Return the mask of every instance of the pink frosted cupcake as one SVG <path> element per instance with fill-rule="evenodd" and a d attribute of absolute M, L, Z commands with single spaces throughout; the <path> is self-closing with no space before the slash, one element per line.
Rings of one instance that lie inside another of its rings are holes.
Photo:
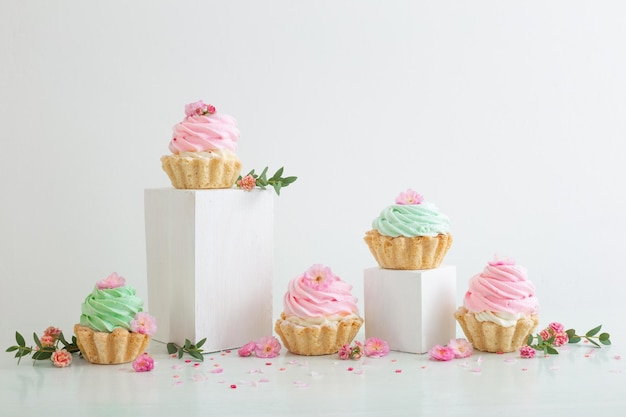
<path fill-rule="evenodd" d="M 356 304 L 357 299 L 351 295 L 352 286 L 344 282 L 332 272 L 330 268 L 316 263 L 303 274 L 291 280 L 284 298 L 284 310 L 275 325 L 275 331 L 280 337 L 284 345 L 290 352 L 300 355 L 323 355 L 336 353 L 342 345 L 351 343 L 362 325 L 363 321 L 359 314 Z"/>
<path fill-rule="evenodd" d="M 536 327 L 539 321 L 538 311 L 539 304 L 535 294 L 535 287 L 527 278 L 527 272 L 525 268 L 515 264 L 514 260 L 497 258 L 487 264 L 482 272 L 472 277 L 469 282 L 469 289 L 464 296 L 464 305 L 458 308 L 454 315 L 468 339 L 476 349 L 487 352 L 510 352 L 515 351 L 526 342 L 529 335 Z"/>
<path fill-rule="evenodd" d="M 173 186 L 178 189 L 205 189 L 228 188 L 233 186 L 241 170 L 241 162 L 235 153 L 240 133 L 236 126 L 236 120 L 231 116 L 218 113 L 214 106 L 199 101 L 185 106 L 185 119 L 174 126 L 173 138 L 168 146 L 173 155 L 165 155 L 161 159 L 163 169 L 168 175 Z"/>

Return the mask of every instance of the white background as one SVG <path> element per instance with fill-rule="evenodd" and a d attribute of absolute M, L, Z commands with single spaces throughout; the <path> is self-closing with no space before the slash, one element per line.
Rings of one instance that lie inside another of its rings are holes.
<path fill-rule="evenodd" d="M 201 99 L 236 117 L 242 133 L 238 152 L 245 172 L 268 165 L 272 171 L 284 165 L 287 174 L 300 177 L 275 200 L 274 316 L 278 316 L 287 282 L 314 263 L 325 263 L 353 286 L 362 310 L 363 270 L 376 264 L 362 239 L 373 218 L 403 190 L 413 187 L 450 217 L 455 241 L 444 263 L 457 266 L 459 305 L 468 280 L 496 253 L 506 254 L 528 268 L 540 299 L 542 324 L 557 320 L 583 331 L 601 323 L 618 336 L 626 287 L 623 269 L 626 202 L 623 191 L 626 149 L 626 2 L 533 1 L 437 1 L 276 1 L 1 1 L 0 6 L 0 108 L 1 148 L 0 259 L 2 339 L 11 343 L 13 329 L 29 335 L 53 324 L 69 331 L 80 315 L 80 304 L 96 281 L 117 270 L 147 298 L 143 202 L 143 189 L 170 186 L 158 159 L 167 152 L 172 126 L 184 117 L 184 104 Z"/>

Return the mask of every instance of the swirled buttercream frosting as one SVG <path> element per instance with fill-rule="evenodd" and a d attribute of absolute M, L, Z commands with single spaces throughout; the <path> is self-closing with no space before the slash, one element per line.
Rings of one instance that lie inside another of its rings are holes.
<path fill-rule="evenodd" d="M 231 116 L 217 113 L 214 107 L 200 101 L 186 106 L 186 116 L 184 120 L 173 127 L 173 137 L 169 145 L 169 150 L 176 155 L 187 152 L 210 152 L 218 150 L 236 152 L 237 148 L 237 143 L 240 133 L 236 126 L 236 119 Z"/>
<path fill-rule="evenodd" d="M 424 202 L 419 204 L 396 204 L 389 206 L 382 210 L 380 214 L 372 223 L 372 228 L 376 230 L 382 235 L 393 237 L 403 236 L 408 237 L 427 236 L 431 237 L 448 233 L 450 228 L 450 222 L 448 217 L 440 212 L 436 206 L 430 203 Z"/>
<path fill-rule="evenodd" d="M 538 313 L 539 303 L 535 295 L 535 286 L 527 279 L 527 271 L 524 267 L 515 264 L 514 260 L 506 259 L 502 260 L 496 259 L 488 264 L 481 273 L 474 275 L 469 281 L 469 288 L 464 297 L 464 307 L 469 311 L 477 314 L 477 319 L 483 319 L 480 321 L 495 321 L 499 320 L 510 321 L 515 321 L 522 316 L 527 316 Z"/>
<path fill-rule="evenodd" d="M 357 299 L 351 293 L 352 286 L 333 274 L 330 268 L 322 265 L 316 264 L 301 275 L 291 280 L 288 285 L 288 289 L 284 297 L 284 313 L 287 320 L 303 325 L 318 324 L 323 324 L 329 321 L 337 321 L 345 318 L 358 316 Z"/>
<path fill-rule="evenodd" d="M 119 327 L 131 331 L 130 323 L 138 312 L 142 312 L 143 300 L 135 295 L 135 289 L 129 286 L 122 286 L 114 288 L 107 288 L 99 289 L 97 285 L 92 292 L 86 297 L 81 307 L 81 311 L 80 324 L 102 332 L 110 332 L 114 329 Z"/>

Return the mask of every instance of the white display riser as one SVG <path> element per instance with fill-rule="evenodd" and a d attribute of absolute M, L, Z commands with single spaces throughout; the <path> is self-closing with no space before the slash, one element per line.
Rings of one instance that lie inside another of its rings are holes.
<path fill-rule="evenodd" d="M 456 322 L 453 314 L 456 308 L 456 268 L 452 266 L 442 266 L 438 268 L 426 270 L 393 270 L 376 267 L 364 270 L 364 299 L 365 329 L 366 337 L 377 337 L 387 341 L 391 350 L 412 353 L 425 353 L 436 344 L 445 345 L 456 336 Z"/>
<path fill-rule="evenodd" d="M 192 343 L 207 337 L 203 350 L 207 352 L 236 348 L 250 341 L 273 334 L 272 303 L 273 263 L 273 189 L 246 191 L 238 189 L 190 190 L 164 189 L 145 189 L 145 214 L 149 313 L 157 318 L 158 330 L 154 340 L 182 344 L 188 338 Z"/>

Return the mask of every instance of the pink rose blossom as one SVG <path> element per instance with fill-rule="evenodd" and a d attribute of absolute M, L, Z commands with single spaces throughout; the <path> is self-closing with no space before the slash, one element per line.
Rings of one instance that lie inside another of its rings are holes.
<path fill-rule="evenodd" d="M 50 347 L 54 346 L 55 342 L 54 336 L 45 334 L 40 338 L 40 342 L 42 346 L 43 347 Z"/>
<path fill-rule="evenodd" d="M 248 357 L 250 356 L 255 352 L 256 348 L 256 342 L 252 341 L 242 346 L 238 351 L 238 353 L 240 357 Z"/>
<path fill-rule="evenodd" d="M 563 332 L 555 334 L 555 338 L 552 346 L 559 347 L 569 342 L 569 338 L 567 334 L 568 333 Z"/>
<path fill-rule="evenodd" d="M 306 271 L 303 278 L 304 280 L 304 284 L 314 289 L 319 290 L 323 290 L 328 288 L 333 281 L 337 279 L 329 267 L 325 266 L 321 264 L 314 264 Z"/>
<path fill-rule="evenodd" d="M 133 369 L 137 372 L 148 372 L 154 369 L 154 360 L 148 353 L 144 353 L 138 357 L 132 364 Z"/>
<path fill-rule="evenodd" d="M 278 356 L 281 349 L 281 346 L 279 342 L 275 337 L 271 336 L 266 336 L 268 337 L 263 337 L 256 342 L 255 355 L 262 358 L 272 358 Z"/>
<path fill-rule="evenodd" d="M 411 189 L 408 190 L 399 194 L 396 198 L 396 204 L 403 205 L 414 205 L 421 204 L 424 200 L 423 196 Z"/>
<path fill-rule="evenodd" d="M 125 278 L 118 275 L 115 271 L 106 278 L 97 282 L 96 285 L 99 290 L 105 289 L 112 289 L 124 286 L 125 284 Z"/>
<path fill-rule="evenodd" d="M 199 101 L 185 105 L 185 113 L 187 117 L 195 116 L 196 115 L 201 116 L 207 114 L 214 114 L 216 110 L 213 105 L 206 104 L 202 101 Z"/>
<path fill-rule="evenodd" d="M 553 322 L 548 325 L 548 327 L 551 331 L 556 334 L 558 333 L 561 333 L 565 331 L 563 324 L 557 322 Z"/>
<path fill-rule="evenodd" d="M 375 337 L 371 337 L 365 340 L 364 348 L 364 352 L 367 357 L 382 357 L 386 356 L 389 352 L 389 346 L 387 342 L 381 339 Z"/>
<path fill-rule="evenodd" d="M 338 351 L 339 359 L 344 360 L 346 360 L 350 359 L 351 354 L 351 350 L 352 350 L 348 344 L 344 344 Z"/>
<path fill-rule="evenodd" d="M 72 354 L 68 352 L 68 351 L 64 349 L 60 349 L 52 353 L 51 360 L 56 367 L 66 367 L 70 365 L 72 361 Z"/>
<path fill-rule="evenodd" d="M 536 351 L 531 347 L 527 345 L 523 346 L 519 349 L 520 355 L 523 358 L 530 359 L 535 357 Z"/>
<path fill-rule="evenodd" d="M 54 340 L 57 340 L 59 337 L 61 333 L 61 330 L 55 327 L 51 326 L 50 326 L 44 330 L 44 335 L 53 337 Z"/>
<path fill-rule="evenodd" d="M 152 316 L 147 313 L 143 312 L 138 312 L 130 323 L 131 331 L 134 332 L 144 334 L 151 336 L 156 332 L 157 326 L 156 319 Z"/>
<path fill-rule="evenodd" d="M 452 349 L 455 358 L 466 358 L 472 355 L 473 351 L 473 347 L 467 340 L 463 338 L 453 339 L 448 343 L 448 347 Z"/>
<path fill-rule="evenodd" d="M 452 348 L 444 346 L 439 345 L 435 345 L 429 352 L 430 359 L 440 361 L 451 361 L 454 357 L 454 353 Z"/>
<path fill-rule="evenodd" d="M 245 191 L 249 191 L 253 190 L 256 186 L 256 179 L 251 175 L 247 175 L 241 179 L 237 181 L 237 186 Z"/>

